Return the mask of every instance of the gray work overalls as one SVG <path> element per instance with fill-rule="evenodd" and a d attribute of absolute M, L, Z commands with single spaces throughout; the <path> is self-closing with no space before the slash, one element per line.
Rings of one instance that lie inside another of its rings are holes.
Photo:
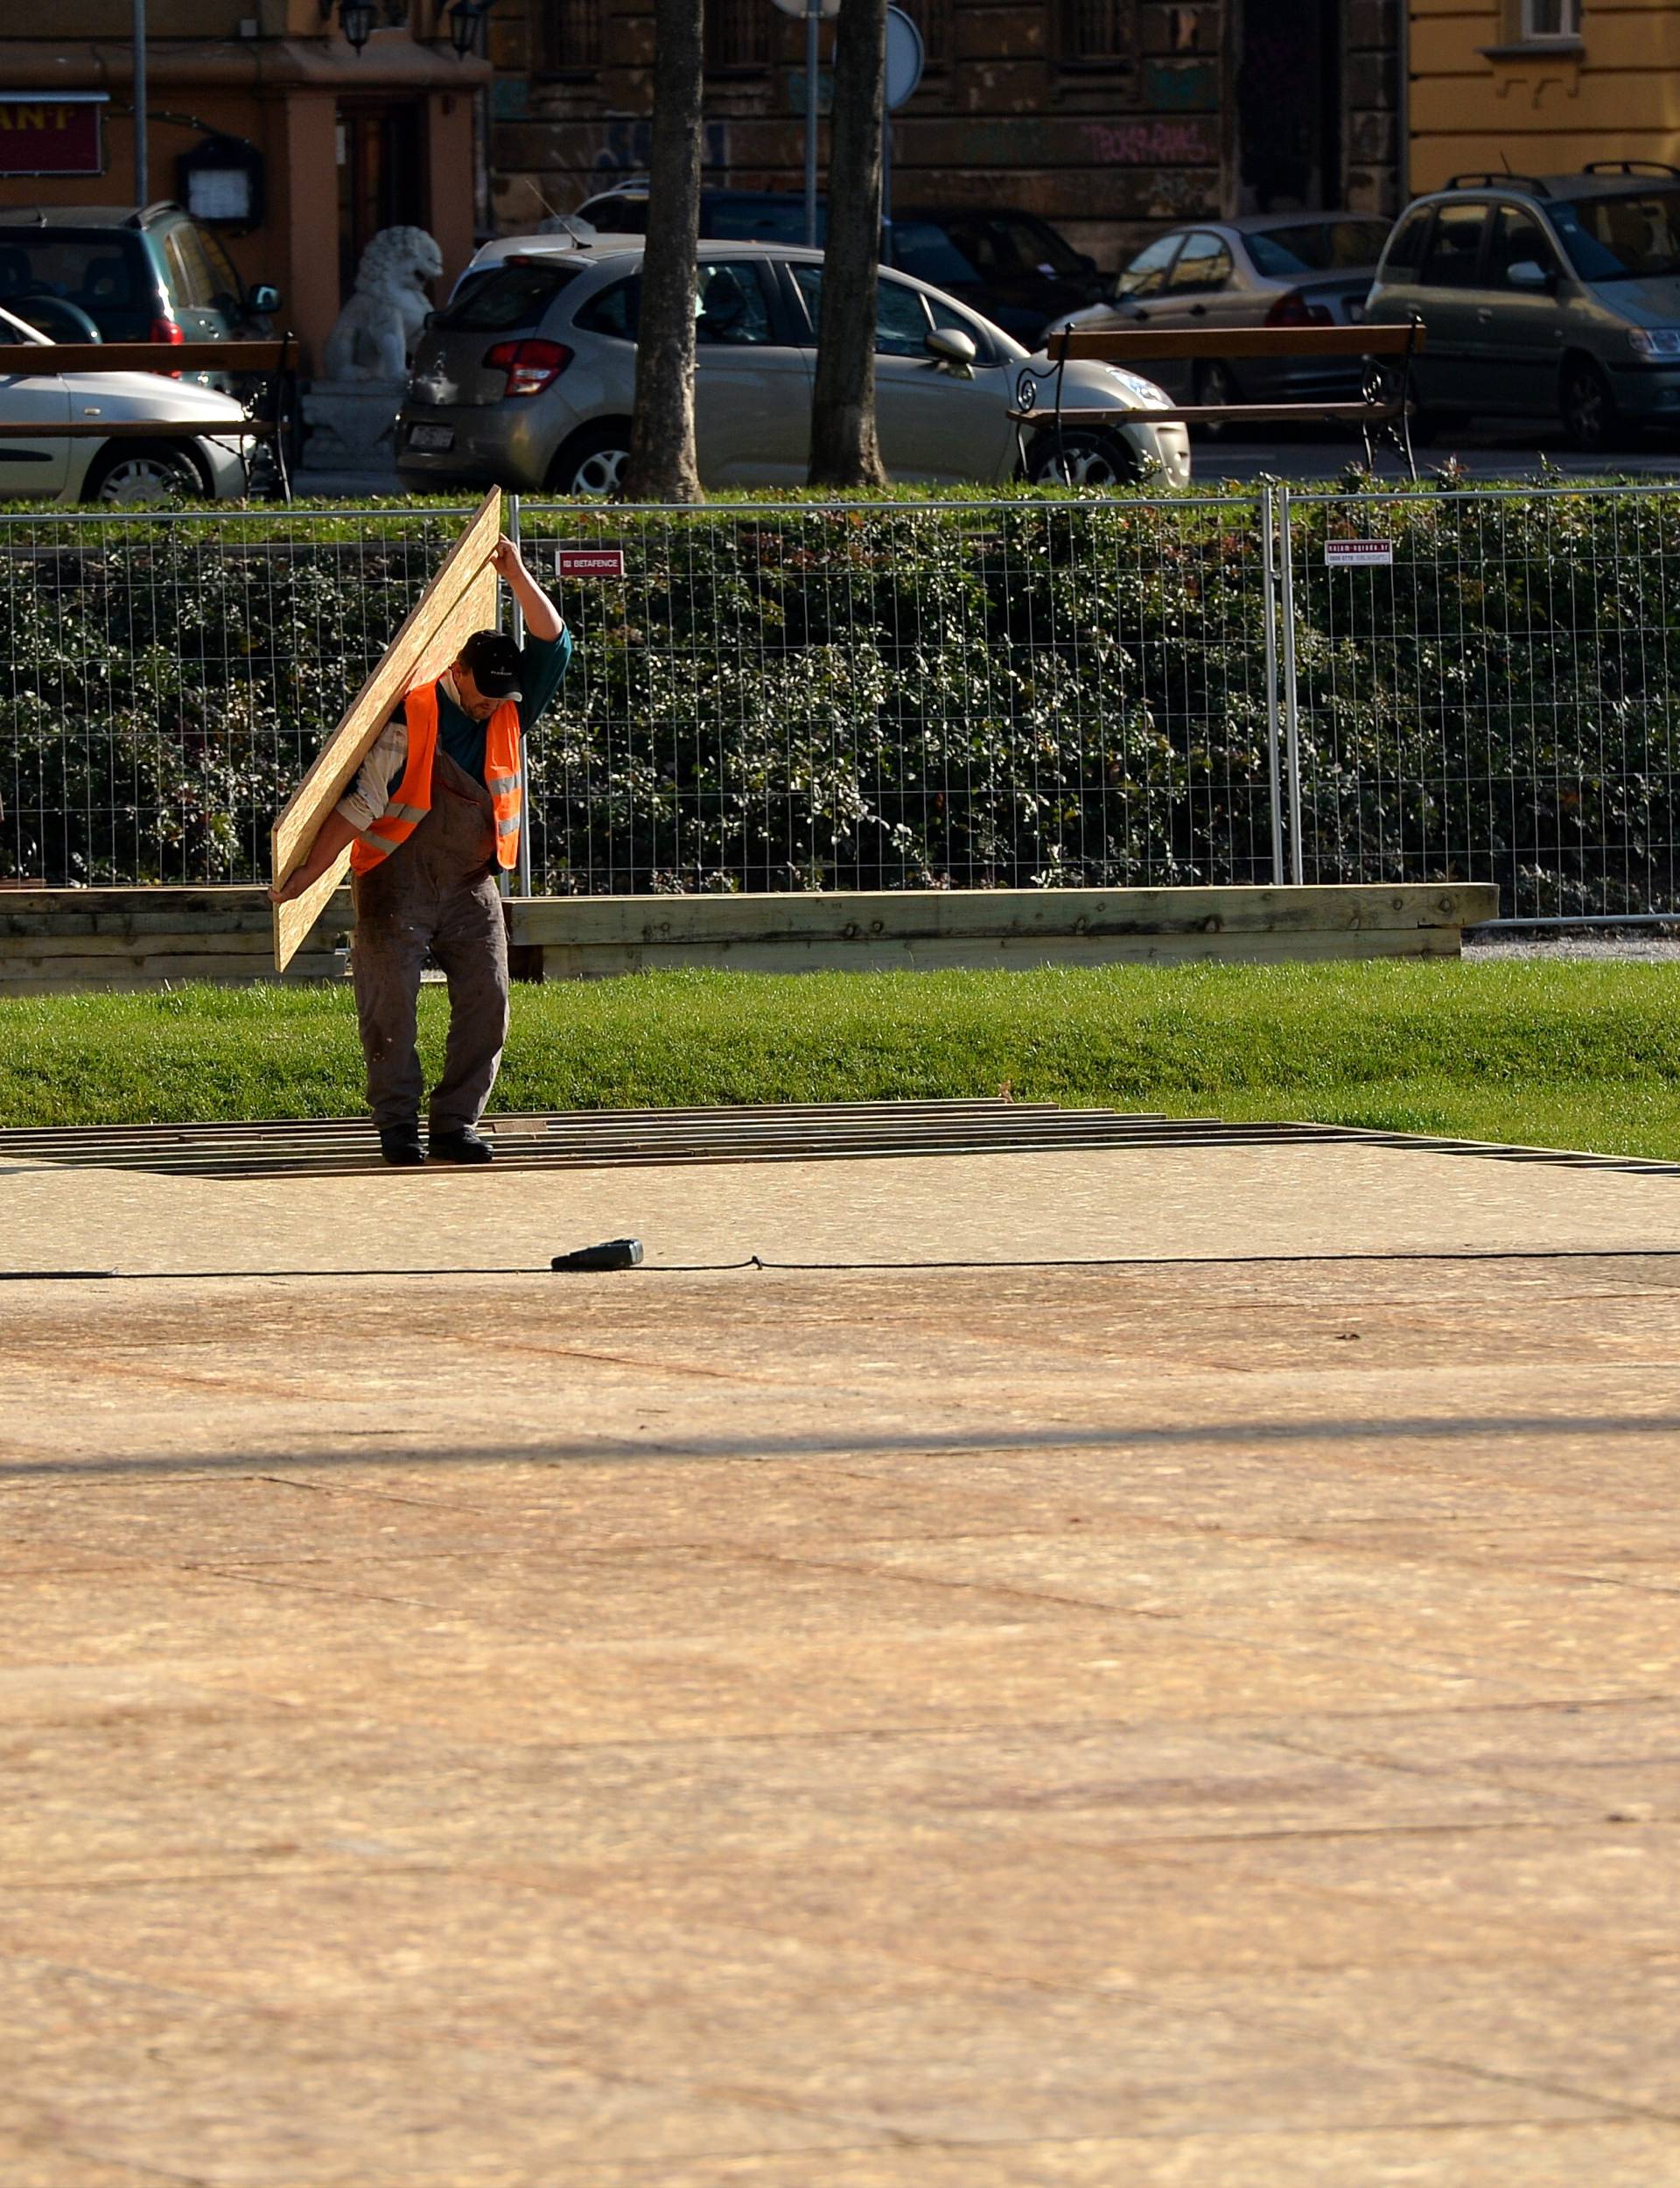
<path fill-rule="evenodd" d="M 416 1044 L 416 1011 L 422 969 L 429 950 L 446 975 L 451 1013 L 444 1074 L 431 1091 L 429 1123 L 432 1133 L 455 1133 L 477 1125 L 494 1083 L 508 1027 L 508 985 L 506 930 L 495 859 L 495 824 L 489 792 L 448 756 L 440 741 L 434 754 L 431 808 L 406 839 L 369 872 L 352 875 L 355 919 L 351 962 L 374 1122 L 381 1129 L 417 1123 L 424 1084 Z"/>

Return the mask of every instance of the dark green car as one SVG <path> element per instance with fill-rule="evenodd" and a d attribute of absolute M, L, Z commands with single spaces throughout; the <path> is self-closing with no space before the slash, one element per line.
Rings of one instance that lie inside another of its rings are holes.
<path fill-rule="evenodd" d="M 1578 448 L 1604 450 L 1642 426 L 1680 425 L 1680 169 L 1653 162 L 1599 162 L 1576 176 L 1464 175 L 1413 204 L 1396 226 L 1376 273 L 1364 316 L 1374 323 L 1404 322 L 1415 311 L 1428 331 L 1427 347 L 1414 368 L 1415 390 L 1424 423 L 1448 426 L 1480 417 L 1560 422 Z"/>

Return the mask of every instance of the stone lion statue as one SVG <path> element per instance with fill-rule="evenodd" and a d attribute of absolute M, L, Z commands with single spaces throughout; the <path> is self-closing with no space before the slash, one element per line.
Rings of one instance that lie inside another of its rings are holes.
<path fill-rule="evenodd" d="M 368 244 L 358 268 L 354 293 L 342 311 L 324 347 L 325 376 L 332 382 L 399 381 L 406 375 L 410 349 L 431 306 L 423 284 L 440 277 L 444 270 L 440 249 L 431 235 L 416 227 L 401 226 L 380 230 Z"/>

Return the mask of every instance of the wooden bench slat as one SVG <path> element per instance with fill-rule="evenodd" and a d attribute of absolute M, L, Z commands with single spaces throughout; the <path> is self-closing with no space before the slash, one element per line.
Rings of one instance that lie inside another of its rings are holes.
<path fill-rule="evenodd" d="M 1361 323 L 1351 326 L 1294 328 L 1260 327 L 1169 328 L 1144 326 L 1109 329 L 1074 328 L 1066 337 L 1066 357 L 1070 361 L 1122 362 L 1161 358 L 1226 358 L 1397 356 L 1421 353 L 1425 347 L 1424 328 L 1390 325 Z M 1063 336 L 1052 332 L 1046 343 L 1053 363 L 1063 354 Z"/>
<path fill-rule="evenodd" d="M 272 423 L 245 417 L 193 420 L 87 420 L 47 422 L 28 424 L 0 422 L 0 441 L 66 438 L 163 439 L 205 437 L 273 438 L 276 430 Z"/>
<path fill-rule="evenodd" d="M 297 369 L 300 359 L 297 341 L 223 340 L 172 345 L 151 342 L 57 343 L 22 349 L 15 347 L 5 354 L 6 365 L 26 361 L 30 369 L 51 372 L 140 370 L 168 374 L 225 369 L 259 375 Z"/>
<path fill-rule="evenodd" d="M 1382 424 L 1401 415 L 1403 406 L 1391 401 L 1372 404 L 1350 403 L 1174 406 L 1163 409 L 1063 406 L 1059 412 L 1053 408 L 1010 410 L 1011 418 L 1019 422 L 1054 428 L 1058 421 L 1063 425 L 1146 420 L 1194 424 L 1291 423 L 1322 422 Z"/>

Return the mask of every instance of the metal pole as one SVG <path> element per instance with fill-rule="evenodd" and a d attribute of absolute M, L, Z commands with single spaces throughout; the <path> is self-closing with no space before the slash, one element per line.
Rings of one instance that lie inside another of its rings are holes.
<path fill-rule="evenodd" d="M 531 859 L 531 838 L 532 801 L 530 792 L 530 762 L 528 737 L 522 740 L 522 769 L 525 778 L 517 868 L 517 894 L 526 899 L 532 894 Z M 505 494 L 506 535 L 517 548 L 521 543 L 521 504 L 518 494 Z M 513 601 L 514 638 L 522 649 L 526 636 L 525 620 L 516 595 Z"/>
<path fill-rule="evenodd" d="M 145 0 L 132 0 L 134 143 L 134 190 L 136 207 L 144 207 L 149 201 L 149 177 L 147 137 L 147 32 Z"/>
<path fill-rule="evenodd" d="M 808 248 L 816 248 L 817 240 L 817 145 L 818 116 L 817 77 L 822 0 L 807 0 L 806 24 L 806 61 L 805 241 Z"/>
<path fill-rule="evenodd" d="M 1291 880 L 1296 887 L 1304 886 L 1304 852 L 1301 815 L 1302 803 L 1296 646 L 1296 616 L 1290 488 L 1285 484 L 1278 491 L 1281 511 L 1283 660 Z"/>
<path fill-rule="evenodd" d="M 1278 683 L 1276 515 L 1272 487 L 1263 487 L 1260 515 L 1264 621 L 1264 638 L 1272 870 L 1273 886 L 1282 887 L 1285 880 L 1282 803 L 1281 726 Z"/>

